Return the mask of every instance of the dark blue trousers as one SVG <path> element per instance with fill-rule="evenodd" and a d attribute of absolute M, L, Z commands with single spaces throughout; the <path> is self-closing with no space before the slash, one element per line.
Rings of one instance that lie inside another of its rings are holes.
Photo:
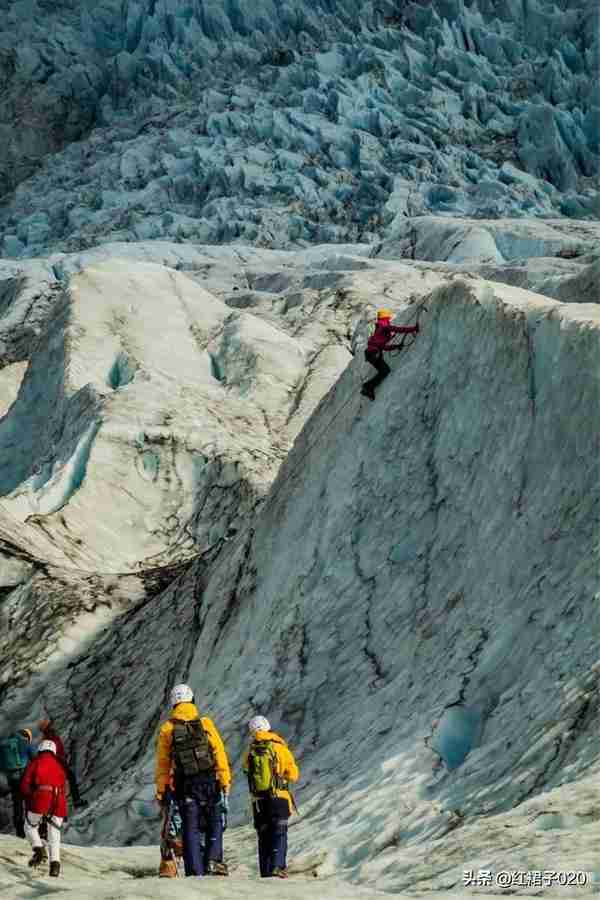
<path fill-rule="evenodd" d="M 274 867 L 285 869 L 287 862 L 288 832 L 289 806 L 287 800 L 275 797 L 266 797 L 253 803 L 254 826 L 257 833 L 259 867 L 261 877 L 271 877 Z"/>
<path fill-rule="evenodd" d="M 201 776 L 194 776 L 177 784 L 176 795 L 182 821 L 183 855 L 186 876 L 201 876 L 205 874 L 210 861 L 223 861 L 223 826 L 219 804 L 219 792 L 215 781 Z"/>

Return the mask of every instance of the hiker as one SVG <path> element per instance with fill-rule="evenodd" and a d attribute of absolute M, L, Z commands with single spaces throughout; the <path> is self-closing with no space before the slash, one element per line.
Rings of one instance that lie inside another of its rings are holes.
<path fill-rule="evenodd" d="M 60 873 L 60 844 L 62 823 L 67 814 L 65 790 L 66 773 L 63 766 L 57 757 L 56 744 L 50 740 L 42 740 L 39 745 L 36 757 L 29 763 L 21 780 L 21 793 L 25 801 L 25 831 L 34 851 L 29 866 L 38 867 L 46 860 L 46 854 L 39 831 L 40 824 L 45 821 L 47 825 L 50 864 L 49 875 L 57 878 Z"/>
<path fill-rule="evenodd" d="M 252 740 L 243 760 L 243 768 L 247 775 L 252 805 L 254 825 L 257 833 L 259 869 L 261 877 L 272 877 L 287 878 L 287 836 L 289 816 L 296 807 L 288 785 L 299 780 L 299 771 L 293 756 L 283 738 L 270 730 L 270 723 L 264 716 L 253 716 L 248 725 Z"/>
<path fill-rule="evenodd" d="M 13 811 L 13 820 L 16 836 L 25 839 L 23 802 L 20 790 L 20 782 L 27 765 L 35 756 L 35 749 L 32 743 L 32 732 L 26 728 L 0 741 L 0 770 L 6 776 L 11 795 Z"/>
<path fill-rule="evenodd" d="M 375 389 L 389 374 L 391 370 L 383 358 L 383 352 L 394 349 L 394 345 L 390 343 L 395 334 L 416 334 L 420 331 L 418 322 L 413 326 L 395 326 L 391 324 L 392 311 L 384 308 L 377 311 L 377 322 L 374 333 L 369 337 L 365 354 L 365 359 L 377 370 L 377 374 L 363 384 L 361 394 L 371 400 L 375 400 Z"/>
<path fill-rule="evenodd" d="M 75 809 L 80 809 L 88 806 L 88 802 L 82 798 L 79 789 L 74 772 L 68 763 L 63 741 L 57 733 L 52 720 L 46 718 L 38 721 L 38 727 L 42 735 L 42 739 L 46 741 L 52 741 L 55 745 L 57 759 L 63 767 L 69 784 L 70 793 Z"/>
<path fill-rule="evenodd" d="M 227 808 L 227 800 L 231 779 L 230 767 L 224 746 L 218 731 L 210 718 L 200 717 L 194 702 L 193 692 L 188 685 L 178 684 L 171 691 L 171 715 L 161 728 L 158 736 L 155 778 L 157 799 L 163 807 L 168 804 L 170 792 L 174 792 L 182 819 L 184 868 L 186 876 L 228 875 L 227 867 L 223 861 L 223 810 Z"/>

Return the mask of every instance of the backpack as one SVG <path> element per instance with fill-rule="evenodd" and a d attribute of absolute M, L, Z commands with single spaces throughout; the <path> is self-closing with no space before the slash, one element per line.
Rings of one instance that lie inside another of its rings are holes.
<path fill-rule="evenodd" d="M 185 777 L 191 777 L 197 775 L 205 775 L 214 773 L 215 765 L 212 750 L 209 743 L 207 735 L 199 719 L 188 721 L 171 719 L 174 727 L 172 748 L 176 767 Z"/>
<path fill-rule="evenodd" d="M 28 761 L 28 757 L 25 750 L 26 745 L 25 740 L 15 735 L 10 737 L 0 740 L 0 770 L 8 774 L 15 773 L 26 768 Z"/>
<path fill-rule="evenodd" d="M 254 741 L 249 750 L 247 764 L 248 768 L 247 772 L 249 787 L 252 794 L 259 794 L 272 793 L 283 784 L 277 774 L 278 758 L 272 741 Z"/>

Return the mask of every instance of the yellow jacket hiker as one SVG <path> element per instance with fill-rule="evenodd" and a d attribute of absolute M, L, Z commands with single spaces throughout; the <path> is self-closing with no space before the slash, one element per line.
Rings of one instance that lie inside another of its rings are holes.
<path fill-rule="evenodd" d="M 283 738 L 271 730 L 268 720 L 262 716 L 253 716 L 248 725 L 251 737 L 251 743 L 243 758 L 242 766 L 247 775 L 251 797 L 254 825 L 257 832 L 259 866 L 261 877 L 275 877 L 286 878 L 287 839 L 288 819 L 295 806 L 288 784 L 298 781 L 299 770 L 292 753 Z"/>
<path fill-rule="evenodd" d="M 208 741 L 214 756 L 216 779 L 221 789 L 228 792 L 231 782 L 231 772 L 224 745 L 219 733 L 211 719 L 207 717 L 200 717 L 196 706 L 190 702 L 178 704 L 171 712 L 170 719 L 164 723 L 160 730 L 158 740 L 155 776 L 157 798 L 161 800 L 167 786 L 174 789 L 174 759 L 172 753 L 172 747 L 174 726 L 172 720 L 174 718 L 185 721 L 199 719 L 208 737 Z"/>
<path fill-rule="evenodd" d="M 162 725 L 158 736 L 155 775 L 157 800 L 166 805 L 170 794 L 176 797 L 183 825 L 183 852 L 186 875 L 227 874 L 223 861 L 223 838 L 224 822 L 227 809 L 227 795 L 231 782 L 231 772 L 225 748 L 218 731 L 210 718 L 201 716 L 193 702 L 193 692 L 187 684 L 175 685 L 171 693 L 172 708 L 169 720 Z"/>

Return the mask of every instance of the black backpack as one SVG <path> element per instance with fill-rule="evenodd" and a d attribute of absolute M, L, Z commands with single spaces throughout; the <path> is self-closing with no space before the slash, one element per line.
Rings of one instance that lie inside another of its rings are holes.
<path fill-rule="evenodd" d="M 185 777 L 214 774 L 215 768 L 215 763 L 211 747 L 208 740 L 208 736 L 199 719 L 189 721 L 172 719 L 173 727 L 173 739 L 172 748 L 176 769 Z"/>

